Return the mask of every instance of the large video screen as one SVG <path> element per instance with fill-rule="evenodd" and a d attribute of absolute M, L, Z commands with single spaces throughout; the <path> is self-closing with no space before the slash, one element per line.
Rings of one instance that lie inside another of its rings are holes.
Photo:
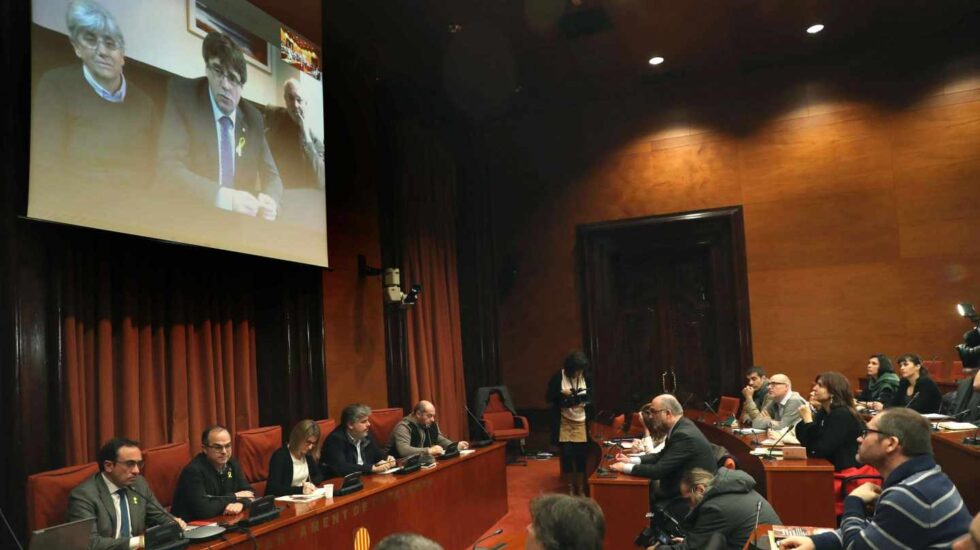
<path fill-rule="evenodd" d="M 31 59 L 32 63 L 31 130 L 28 217 L 323 266 L 328 266 L 326 217 L 324 129 L 321 47 L 244 0 L 32 0 Z M 321 13 L 304 14 L 319 22 Z"/>

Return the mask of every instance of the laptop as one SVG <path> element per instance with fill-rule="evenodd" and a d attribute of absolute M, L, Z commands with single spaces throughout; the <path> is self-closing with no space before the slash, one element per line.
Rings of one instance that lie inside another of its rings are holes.
<path fill-rule="evenodd" d="M 95 518 L 86 518 L 75 521 L 33 531 L 30 541 L 29 550 L 88 550 L 90 543 L 90 537 L 94 528 Z"/>

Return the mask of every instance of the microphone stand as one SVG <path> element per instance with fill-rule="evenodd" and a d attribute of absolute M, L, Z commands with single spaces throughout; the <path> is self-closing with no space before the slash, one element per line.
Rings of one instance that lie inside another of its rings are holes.
<path fill-rule="evenodd" d="M 2 518 L 6 527 L 17 546 L 19 550 L 24 550 L 19 540 L 2 510 L 0 507 L 0 518 Z"/>
<path fill-rule="evenodd" d="M 713 425 L 718 426 L 720 422 L 720 418 L 718 413 L 717 412 L 711 405 L 708 401 L 705 401 L 704 404 L 708 409 L 709 411 L 713 413 L 716 419 Z"/>
<path fill-rule="evenodd" d="M 775 448 L 790 431 L 794 429 L 795 425 L 787 428 L 784 432 L 770 447 L 768 454 L 764 458 L 764 460 L 775 460 L 772 454 Z"/>
<path fill-rule="evenodd" d="M 168 512 L 152 498 L 131 486 L 126 488 L 143 499 L 147 504 L 151 505 L 159 511 L 163 513 L 163 517 L 169 520 L 169 524 L 177 526 L 178 530 L 172 533 L 166 532 L 160 536 L 160 540 L 154 541 L 154 547 L 159 548 L 161 545 L 168 550 L 174 550 L 185 547 L 189 544 L 189 540 L 185 539 L 183 534 L 184 530 L 176 520 L 173 515 Z M 146 540 L 146 536 L 152 528 L 146 530 L 143 535 L 143 541 L 148 548 L 150 543 Z"/>
<path fill-rule="evenodd" d="M 465 404 L 464 408 L 470 417 L 475 421 L 477 426 L 481 429 L 486 436 L 488 441 L 493 441 L 494 439 L 492 435 L 488 432 L 481 422 L 470 410 Z"/>
<path fill-rule="evenodd" d="M 757 502 L 755 520 L 753 529 L 752 534 L 752 545 L 755 546 L 757 542 L 758 538 L 757 531 L 759 524 L 761 509 L 762 502 L 761 500 Z"/>
<path fill-rule="evenodd" d="M 909 408 L 911 405 L 919 395 L 919 392 L 916 392 L 906 404 L 903 408 Z"/>
<path fill-rule="evenodd" d="M 473 546 L 473 550 L 478 550 L 478 544 L 483 541 L 489 538 L 499 535 L 503 532 L 503 528 L 498 528 L 498 529 L 487 535 L 479 539 L 475 542 Z"/>

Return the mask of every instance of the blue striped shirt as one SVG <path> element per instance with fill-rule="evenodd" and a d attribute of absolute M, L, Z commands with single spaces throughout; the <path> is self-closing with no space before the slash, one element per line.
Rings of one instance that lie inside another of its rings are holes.
<path fill-rule="evenodd" d="M 968 530 L 971 518 L 956 488 L 929 454 L 910 459 L 894 470 L 885 481 L 872 518 L 865 517 L 863 500 L 850 496 L 845 499 L 841 527 L 837 531 L 814 536 L 813 540 L 817 550 L 906 549 L 949 548 L 953 541 Z"/>

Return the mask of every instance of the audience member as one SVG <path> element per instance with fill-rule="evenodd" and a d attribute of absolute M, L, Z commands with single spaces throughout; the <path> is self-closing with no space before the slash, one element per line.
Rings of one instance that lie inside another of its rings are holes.
<path fill-rule="evenodd" d="M 371 408 L 362 404 L 350 404 L 342 410 L 340 423 L 326 439 L 323 452 L 323 459 L 327 473 L 331 476 L 344 476 L 356 472 L 368 474 L 386 471 L 395 466 L 395 458 L 386 455 L 369 434 Z"/>
<path fill-rule="evenodd" d="M 792 390 L 791 380 L 783 374 L 775 374 L 769 381 L 768 387 L 769 399 L 765 408 L 760 411 L 747 401 L 745 405 L 749 408 L 748 415 L 752 422 L 752 427 L 758 429 L 767 429 L 782 430 L 793 427 L 800 419 L 799 408 L 807 402 L 796 392 Z"/>
<path fill-rule="evenodd" d="M 138 442 L 122 438 L 113 438 L 104 444 L 97 456 L 100 472 L 89 478 L 73 489 L 69 496 L 67 518 L 68 522 L 95 517 L 89 548 L 95 550 L 122 550 L 145 547 L 144 534 L 149 527 L 172 522 L 174 518 L 166 514 L 145 480 L 140 474 L 143 467 L 143 459 Z M 186 528 L 186 523 L 177 519 L 182 528 Z"/>
<path fill-rule="evenodd" d="M 769 389 L 769 380 L 763 367 L 759 366 L 752 366 L 745 374 L 747 384 L 742 391 L 744 397 L 743 412 L 741 422 L 747 426 L 758 414 L 760 410 L 765 410 L 768 404 L 771 400 Z M 755 416 L 751 415 L 754 411 Z"/>
<path fill-rule="evenodd" d="M 683 550 L 704 548 L 713 534 L 720 533 L 725 537 L 726 543 L 723 547 L 733 550 L 740 550 L 751 536 L 756 525 L 756 513 L 758 507 L 758 522 L 764 524 L 780 524 L 781 520 L 766 499 L 754 490 L 756 483 L 752 476 L 740 470 L 719 469 L 716 473 L 696 468 L 686 472 L 681 481 L 681 494 L 687 501 L 691 510 L 679 525 L 685 534 L 683 541 L 667 545 L 660 545 L 655 548 Z"/>
<path fill-rule="evenodd" d="M 602 511 L 594 501 L 586 498 L 557 494 L 547 494 L 536 498 L 530 502 L 531 521 L 527 530 L 528 534 L 525 549 L 530 550 L 600 550 L 603 546 L 603 541 L 605 534 L 605 523 Z"/>
<path fill-rule="evenodd" d="M 854 401 L 847 378 L 836 372 L 826 372 L 818 376 L 810 395 L 810 404 L 805 404 L 799 408 L 801 422 L 796 425 L 796 435 L 801 444 L 806 445 L 808 457 L 822 458 L 832 462 L 836 471 L 857 467 L 856 451 L 858 446 L 857 439 L 865 423 L 855 408 Z M 811 405 L 817 411 L 814 415 Z"/>
<path fill-rule="evenodd" d="M 412 414 L 405 417 L 396 425 L 391 434 L 388 444 L 388 450 L 396 459 L 420 454 L 432 457 L 441 455 L 445 452 L 445 448 L 453 443 L 441 431 L 436 421 L 436 409 L 430 401 L 421 400 L 414 406 Z M 457 448 L 461 450 L 467 449 L 469 444 L 465 441 L 460 441 Z"/>
<path fill-rule="evenodd" d="M 570 494 L 586 495 L 586 473 L 585 469 L 588 450 L 588 431 L 587 424 L 594 416 L 594 408 L 592 404 L 592 378 L 586 374 L 589 363 L 587 356 L 581 351 L 574 351 L 566 357 L 563 367 L 551 377 L 547 386 L 546 399 L 551 405 L 552 413 L 551 437 L 552 443 L 560 448 L 560 463 L 563 480 L 568 486 Z"/>
<path fill-rule="evenodd" d="M 443 550 L 443 547 L 437 543 L 420 535 L 411 533 L 397 533 L 384 537 L 374 548 L 374 550 Z"/>
<path fill-rule="evenodd" d="M 666 436 L 664 448 L 660 453 L 634 457 L 619 454 L 610 468 L 628 474 L 650 478 L 659 482 L 651 484 L 652 498 L 656 506 L 664 508 L 675 517 L 682 517 L 687 510 L 686 502 L 680 498 L 680 481 L 684 473 L 693 468 L 701 468 L 708 471 L 714 471 L 716 467 L 716 460 L 710 444 L 694 422 L 684 417 L 682 406 L 674 396 L 669 394 L 662 394 L 653 399 L 652 407 L 651 435 L 655 438 Z"/>
<path fill-rule="evenodd" d="M 246 479 L 237 461 L 232 456 L 232 440 L 230 432 L 224 426 L 214 425 L 205 429 L 201 436 L 202 450 L 181 472 L 174 495 L 172 510 L 173 514 L 188 521 L 212 518 L 223 514 L 232 515 L 240 513 L 244 508 L 243 501 L 255 498 L 254 490 Z"/>
<path fill-rule="evenodd" d="M 648 454 L 658 453 L 663 449 L 666 435 L 654 439 L 651 432 L 651 427 L 653 424 L 653 404 L 647 403 L 640 409 L 639 416 L 644 429 L 644 437 L 641 439 L 634 439 L 631 443 L 630 449 L 634 455 L 635 453 Z"/>
<path fill-rule="evenodd" d="M 885 354 L 876 354 L 869 357 L 867 367 L 868 385 L 859 395 L 857 399 L 862 402 L 867 403 L 872 410 L 881 410 L 881 403 L 890 403 L 900 384 L 899 376 L 895 373 L 890 359 Z"/>
<path fill-rule="evenodd" d="M 321 438 L 320 426 L 313 420 L 307 419 L 299 422 L 291 429 L 288 445 L 275 450 L 270 459 L 269 472 L 266 494 L 280 496 L 294 494 L 311 494 L 318 484 L 325 480 L 319 465 Z"/>
<path fill-rule="evenodd" d="M 891 408 L 872 418 L 859 439 L 858 459 L 877 468 L 885 479 L 882 487 L 868 482 L 854 489 L 845 500 L 840 530 L 811 537 L 794 537 L 784 540 L 779 547 L 783 549 L 842 549 L 859 550 L 881 548 L 924 548 L 947 547 L 970 528 L 970 517 L 956 488 L 933 459 L 930 424 L 918 412 L 903 408 Z M 865 508 L 874 505 L 872 518 L 866 517 Z"/>
<path fill-rule="evenodd" d="M 924 414 L 938 412 L 942 397 L 937 385 L 928 375 L 928 371 L 923 366 L 919 356 L 912 354 L 905 354 L 896 359 L 899 366 L 901 379 L 899 386 L 890 402 L 885 402 L 883 406 L 906 407 Z M 874 408 L 881 409 L 881 405 L 875 404 Z"/>

